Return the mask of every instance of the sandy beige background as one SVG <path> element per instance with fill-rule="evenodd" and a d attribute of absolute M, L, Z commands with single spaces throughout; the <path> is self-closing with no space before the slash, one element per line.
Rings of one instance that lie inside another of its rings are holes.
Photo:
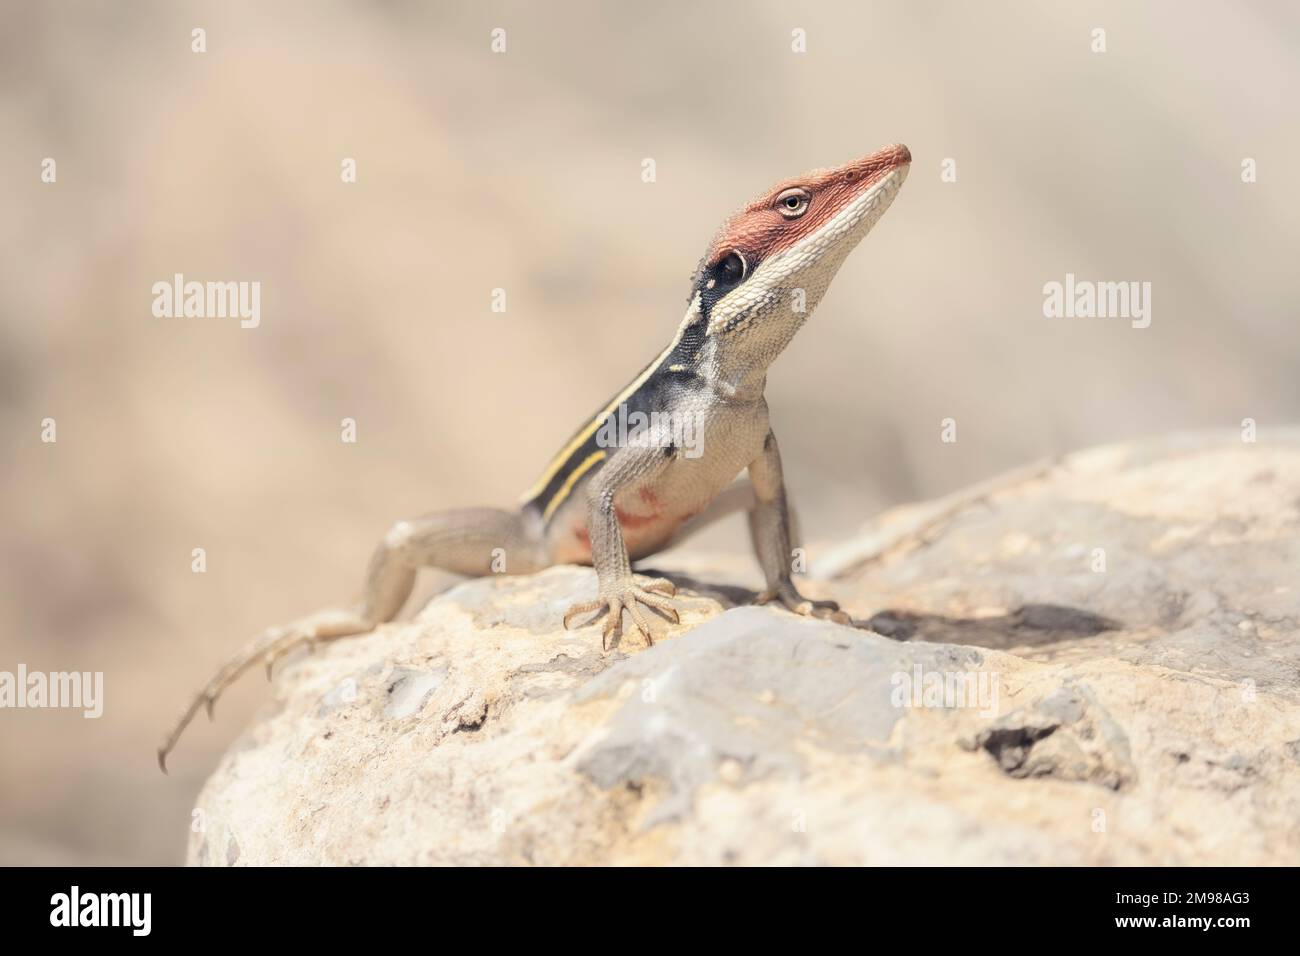
<path fill-rule="evenodd" d="M 655 355 L 682 317 L 689 273 L 721 218 L 774 180 L 902 140 L 916 156 L 909 184 L 770 377 L 769 399 L 808 539 L 831 539 L 892 502 L 935 495 L 1031 459 L 1097 442 L 1256 418 L 1262 431 L 1297 417 L 1296 263 L 1300 9 L 1285 3 L 451 3 L 3 3 L 0 7 L 0 419 L 4 440 L 0 669 L 106 671 L 106 716 L 0 710 L 0 862 L 179 862 L 192 801 L 204 776 L 269 692 L 252 676 L 180 745 L 170 778 L 158 775 L 152 748 L 188 693 L 248 636 L 355 590 L 372 544 L 393 520 L 437 507 L 511 502 L 581 419 Z M 1153 325 L 1139 332 L 1121 320 L 1045 320 L 1041 287 L 1070 271 L 1087 278 L 1152 282 Z M 152 318 L 150 286 L 178 272 L 199 280 L 260 280 L 263 324 Z M 744 547 L 738 526 L 699 546 Z M 339 442 L 341 418 L 358 419 L 358 444 Z M 958 443 L 938 441 L 943 417 L 958 418 Z M 359 183 L 340 183 L 342 158 L 357 158 Z M 488 310 L 493 287 L 508 289 L 508 313 Z M 506 28 L 508 53 L 490 53 L 489 31 Z M 40 183 L 40 161 L 57 159 L 58 184 Z M 207 29 L 207 54 L 190 53 L 192 27 Z M 58 444 L 38 440 L 45 416 L 57 418 Z M 1259 182 L 1240 182 L 1242 158 L 1258 160 Z M 208 573 L 191 573 L 192 548 L 207 549 Z M 807 30 L 807 54 L 790 52 L 792 28 Z M 1108 53 L 1089 51 L 1095 26 L 1106 28 Z M 642 158 L 656 159 L 658 182 L 640 182 Z M 943 158 L 957 160 L 958 182 L 940 182 Z"/>

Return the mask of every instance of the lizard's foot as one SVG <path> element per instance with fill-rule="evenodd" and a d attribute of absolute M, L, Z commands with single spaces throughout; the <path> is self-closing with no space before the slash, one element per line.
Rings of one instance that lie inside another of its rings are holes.
<path fill-rule="evenodd" d="M 851 624 L 851 617 L 845 612 L 841 611 L 837 603 L 829 600 L 813 600 L 805 598 L 800 594 L 792 583 L 787 582 L 775 588 L 769 588 L 760 593 L 755 599 L 755 604 L 779 603 L 787 609 L 796 614 L 830 620 L 843 624 Z"/>
<path fill-rule="evenodd" d="M 604 617 L 605 621 L 602 633 L 602 651 L 607 650 L 610 638 L 621 634 L 623 610 L 627 610 L 638 630 L 649 645 L 654 643 L 648 623 L 637 605 L 643 604 L 660 612 L 673 623 L 678 623 L 680 619 L 678 612 L 668 598 L 676 594 L 676 586 L 664 579 L 639 579 L 635 576 L 614 586 L 610 592 L 592 601 L 573 604 L 563 618 L 564 627 L 568 630 L 573 619 L 592 612 L 597 612 L 587 624 L 592 624 Z"/>
<path fill-rule="evenodd" d="M 166 773 L 166 759 L 184 730 L 202 707 L 212 719 L 214 706 L 221 693 L 247 669 L 260 662 L 264 662 L 269 680 L 275 662 L 300 645 L 312 647 L 320 641 L 364 633 L 374 628 L 373 623 L 365 620 L 356 611 L 340 610 L 326 610 L 306 617 L 288 626 L 268 629 L 223 666 L 193 699 L 158 749 L 157 755 L 160 768 Z"/>

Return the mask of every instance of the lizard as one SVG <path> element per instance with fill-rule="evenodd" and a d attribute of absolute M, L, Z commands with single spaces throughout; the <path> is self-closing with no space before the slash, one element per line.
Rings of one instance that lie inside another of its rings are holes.
<path fill-rule="evenodd" d="M 643 607 L 677 624 L 673 583 L 636 575 L 631 564 L 675 544 L 722 500 L 741 501 L 748 509 L 751 540 L 766 583 L 755 602 L 776 602 L 795 613 L 849 621 L 834 602 L 806 600 L 792 580 L 791 518 L 778 446 L 764 396 L 768 368 L 814 311 L 845 258 L 887 210 L 907 177 L 912 155 L 903 145 L 891 145 L 835 168 L 815 170 L 776 184 L 723 222 L 694 272 L 685 316 L 667 347 L 571 437 L 513 511 L 477 507 L 433 513 L 394 524 L 372 553 L 362 599 L 350 606 L 326 609 L 260 635 L 225 664 L 193 699 L 158 749 L 159 767 L 166 773 L 166 758 L 200 707 L 211 715 L 217 698 L 244 670 L 264 662 L 269 676 L 277 660 L 297 646 L 364 634 L 395 618 L 413 590 L 419 568 L 434 567 L 468 576 L 532 573 L 557 564 L 595 565 L 598 594 L 567 609 L 563 627 L 589 615 L 588 627 L 603 619 L 602 654 L 621 633 L 624 612 L 648 644 L 654 641 Z M 740 496 L 728 494 L 743 470 L 749 479 Z"/>

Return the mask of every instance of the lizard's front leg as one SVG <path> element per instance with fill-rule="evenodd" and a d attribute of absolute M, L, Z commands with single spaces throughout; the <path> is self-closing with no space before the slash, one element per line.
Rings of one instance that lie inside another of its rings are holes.
<path fill-rule="evenodd" d="M 814 601 L 803 597 L 795 587 L 791 574 L 792 551 L 789 512 L 778 445 L 774 434 L 769 430 L 761 454 L 748 467 L 757 502 L 748 514 L 753 544 L 765 577 L 765 590 L 757 597 L 757 603 L 778 602 L 795 613 L 833 619 L 841 623 L 850 623 L 850 618 L 832 601 Z"/>
<path fill-rule="evenodd" d="M 621 447 L 588 482 L 588 531 L 593 563 L 598 575 L 598 598 L 571 606 L 563 617 L 566 629 L 574 619 L 596 611 L 590 623 L 605 618 L 602 634 L 602 650 L 607 649 L 611 637 L 621 633 L 622 614 L 625 609 L 647 642 L 653 643 L 650 627 L 638 604 L 645 605 L 663 613 L 671 622 L 678 623 L 679 615 L 668 598 L 675 594 L 675 586 L 667 580 L 645 578 L 633 574 L 627 549 L 618 520 L 615 499 L 621 489 L 652 479 L 664 469 L 675 455 L 670 443 L 661 447 L 649 438 L 651 432 L 645 432 L 641 443 Z"/>

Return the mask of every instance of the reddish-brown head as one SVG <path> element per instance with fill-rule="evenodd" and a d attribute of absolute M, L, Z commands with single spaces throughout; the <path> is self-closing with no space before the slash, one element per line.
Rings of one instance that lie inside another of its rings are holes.
<path fill-rule="evenodd" d="M 811 315 L 845 258 L 890 206 L 906 178 L 912 157 L 906 147 L 896 144 L 834 169 L 815 171 L 777 184 L 726 221 L 711 243 L 696 273 L 688 308 L 671 361 L 683 367 L 691 362 L 730 387 L 761 391 L 764 370 Z"/>
<path fill-rule="evenodd" d="M 890 174 L 912 162 L 907 146 L 892 145 L 839 167 L 815 171 L 781 182 L 751 202 L 727 220 L 714 238 L 701 265 L 701 275 L 717 267 L 734 255 L 740 258 L 731 264 L 749 275 L 770 256 L 794 247 L 826 226 Z"/>

